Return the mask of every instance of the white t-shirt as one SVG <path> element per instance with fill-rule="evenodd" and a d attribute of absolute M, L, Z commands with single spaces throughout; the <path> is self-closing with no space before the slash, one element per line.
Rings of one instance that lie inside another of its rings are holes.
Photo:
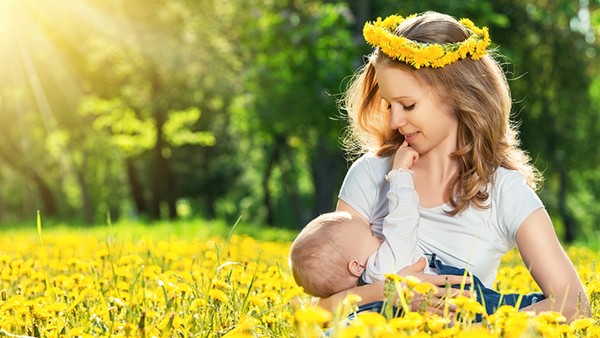
<path fill-rule="evenodd" d="M 458 215 L 452 216 L 445 214 L 443 210 L 449 210 L 450 206 L 446 204 L 431 208 L 419 208 L 420 220 L 417 245 L 417 250 L 421 253 L 435 253 L 440 260 L 446 264 L 461 268 L 465 268 L 479 277 L 486 287 L 492 287 L 501 258 L 516 245 L 516 234 L 522 222 L 534 211 L 544 206 L 533 190 L 527 185 L 524 177 L 520 172 L 499 167 L 496 172 L 494 185 L 489 187 L 490 198 L 488 200 L 490 208 L 482 209 L 470 206 Z M 388 204 L 387 193 L 389 185 L 384 176 L 392 169 L 392 157 L 378 158 L 371 152 L 360 157 L 350 168 L 341 187 L 339 198 L 347 203 L 370 222 L 375 233 L 382 234 L 383 220 L 388 213 Z"/>

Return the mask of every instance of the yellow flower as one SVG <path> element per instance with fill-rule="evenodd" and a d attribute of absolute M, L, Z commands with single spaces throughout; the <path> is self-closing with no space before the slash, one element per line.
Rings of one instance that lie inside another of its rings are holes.
<path fill-rule="evenodd" d="M 459 296 L 448 300 L 449 303 L 457 306 L 457 312 L 467 316 L 467 318 L 473 318 L 472 316 L 478 314 L 482 314 L 486 313 L 484 306 L 479 303 L 476 299 L 464 296 Z"/>
<path fill-rule="evenodd" d="M 386 280 L 394 282 L 400 282 L 404 280 L 404 278 L 396 274 L 384 274 L 384 276 L 386 279 Z"/>
<path fill-rule="evenodd" d="M 366 41 L 371 45 L 380 49 L 384 54 L 393 59 L 407 63 L 417 69 L 421 67 L 426 67 L 439 68 L 465 58 L 470 55 L 473 60 L 477 60 L 487 54 L 487 48 L 491 43 L 488 28 L 484 27 L 480 28 L 474 25 L 472 21 L 468 19 L 461 19 L 459 22 L 468 30 L 470 34 L 468 38 L 462 42 L 441 44 L 417 42 L 395 34 L 395 30 L 405 21 L 415 16 L 414 14 L 406 18 L 398 15 L 391 15 L 382 20 L 379 16 L 375 22 L 366 22 L 363 28 L 363 35 Z"/>
<path fill-rule="evenodd" d="M 552 311 L 544 311 L 546 312 L 542 312 L 537 315 L 537 319 L 544 322 L 554 324 L 564 322 L 566 321 L 566 319 L 561 313 Z"/>
<path fill-rule="evenodd" d="M 413 288 L 420 284 L 421 282 L 422 281 L 418 278 L 413 276 L 407 276 L 405 279 L 406 283 L 409 288 Z"/>
<path fill-rule="evenodd" d="M 209 292 L 209 297 L 219 302 L 226 303 L 228 302 L 228 298 L 226 294 L 222 291 L 218 289 L 211 289 Z"/>
<path fill-rule="evenodd" d="M 343 305 L 346 306 L 351 306 L 355 305 L 362 300 L 362 297 L 356 294 L 350 294 L 346 295 L 343 301 Z"/>
<path fill-rule="evenodd" d="M 480 326 L 476 326 L 471 328 L 466 328 L 459 332 L 456 336 L 458 338 L 490 338 L 497 337 L 497 336 L 488 331 L 487 328 Z"/>
<path fill-rule="evenodd" d="M 570 325 L 573 330 L 584 330 L 593 325 L 594 325 L 595 320 L 591 318 L 581 318 L 573 321 Z"/>
<path fill-rule="evenodd" d="M 438 288 L 434 285 L 428 282 L 424 282 L 414 287 L 414 291 L 419 293 L 422 294 L 433 294 L 438 292 Z"/>
<path fill-rule="evenodd" d="M 341 338 L 349 338 L 364 337 L 368 337 L 369 331 L 368 333 L 368 328 L 364 326 L 357 325 L 356 326 L 354 322 L 353 325 L 341 329 L 335 336 Z"/>
<path fill-rule="evenodd" d="M 504 325 L 504 329 L 506 333 L 506 338 L 517 337 L 521 337 L 527 328 L 530 317 L 529 313 L 522 312 L 518 312 L 507 318 Z"/>
<path fill-rule="evenodd" d="M 442 329 L 441 331 L 432 335 L 432 337 L 438 338 L 453 337 L 459 332 L 460 328 L 459 326 L 453 326 L 455 327 L 450 327 Z"/>
<path fill-rule="evenodd" d="M 302 308 L 296 311 L 295 316 L 296 321 L 303 323 L 318 323 L 322 324 L 331 320 L 332 316 L 330 312 L 320 307 L 316 306 L 310 306 L 308 307 Z"/>
<path fill-rule="evenodd" d="M 393 318 L 389 321 L 388 325 L 393 328 L 400 330 L 411 330 L 419 328 L 426 322 L 425 318 L 421 314 L 414 312 L 408 312 L 405 316 L 401 317 Z"/>
<path fill-rule="evenodd" d="M 384 316 L 376 312 L 362 312 L 357 315 L 356 321 L 369 327 L 375 327 L 383 325 L 387 322 Z"/>
<path fill-rule="evenodd" d="M 223 290 L 230 290 L 232 286 L 222 281 L 218 280 L 214 280 L 212 286 L 214 287 L 212 288 L 217 288 Z"/>
<path fill-rule="evenodd" d="M 440 317 L 436 315 L 436 316 L 431 317 L 427 318 L 427 325 L 432 332 L 438 332 L 442 330 L 443 328 L 451 323 L 451 320 L 447 318 Z"/>

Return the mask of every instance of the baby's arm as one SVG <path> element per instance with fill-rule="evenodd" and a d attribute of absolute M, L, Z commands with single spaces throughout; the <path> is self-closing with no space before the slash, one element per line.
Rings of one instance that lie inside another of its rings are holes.
<path fill-rule="evenodd" d="M 370 256 L 367 264 L 365 276 L 366 282 L 384 279 L 384 274 L 397 272 L 414 261 L 416 253 L 419 218 L 419 201 L 414 186 L 411 168 L 418 158 L 418 153 L 404 143 L 397 151 L 394 158 L 393 169 L 385 176 L 390 184 L 390 189 L 387 194 L 389 215 L 384 218 L 383 229 L 384 241 L 377 252 Z"/>

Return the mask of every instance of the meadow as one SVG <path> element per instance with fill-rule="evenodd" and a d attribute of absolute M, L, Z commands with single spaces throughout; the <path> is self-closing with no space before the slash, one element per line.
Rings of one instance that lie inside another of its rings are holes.
<path fill-rule="evenodd" d="M 77 228 L 57 225 L 46 228 L 40 223 L 27 227 L 0 230 L 0 337 L 87 337 L 108 336 L 139 337 L 317 337 L 323 333 L 321 326 L 327 322 L 335 329 L 332 336 L 340 337 L 600 337 L 600 283 L 596 267 L 600 254 L 588 247 L 577 245 L 568 248 L 568 253 L 576 266 L 592 302 L 593 318 L 583 318 L 567 324 L 561 314 L 550 312 L 538 314 L 519 312 L 510 307 L 503 307 L 493 316 L 484 316 L 483 324 L 472 324 L 472 318 L 482 310 L 472 299 L 464 297 L 455 300 L 460 316 L 454 318 L 408 311 L 401 317 L 393 318 L 384 313 L 362 313 L 348 325 L 342 321 L 359 300 L 349 296 L 334 314 L 314 306 L 314 302 L 294 282 L 287 264 L 287 253 L 293 233 L 289 231 L 238 226 L 233 232 L 230 226 L 196 220 L 184 222 L 152 224 L 126 222 L 91 228 Z M 509 292 L 526 292 L 537 291 L 529 273 L 520 263 L 519 253 L 512 251 L 504 257 L 496 284 L 497 290 Z M 405 300 L 416 292 L 428 293 L 431 287 L 408 279 L 403 287 L 392 279 L 389 283 L 391 294 Z"/>

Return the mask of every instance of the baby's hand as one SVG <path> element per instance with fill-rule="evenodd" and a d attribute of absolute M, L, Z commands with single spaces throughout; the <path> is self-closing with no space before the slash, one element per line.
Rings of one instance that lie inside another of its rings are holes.
<path fill-rule="evenodd" d="M 394 156 L 393 165 L 393 169 L 411 169 L 414 164 L 418 160 L 419 156 L 418 152 L 411 148 L 405 140 L 402 145 L 398 148 Z"/>

